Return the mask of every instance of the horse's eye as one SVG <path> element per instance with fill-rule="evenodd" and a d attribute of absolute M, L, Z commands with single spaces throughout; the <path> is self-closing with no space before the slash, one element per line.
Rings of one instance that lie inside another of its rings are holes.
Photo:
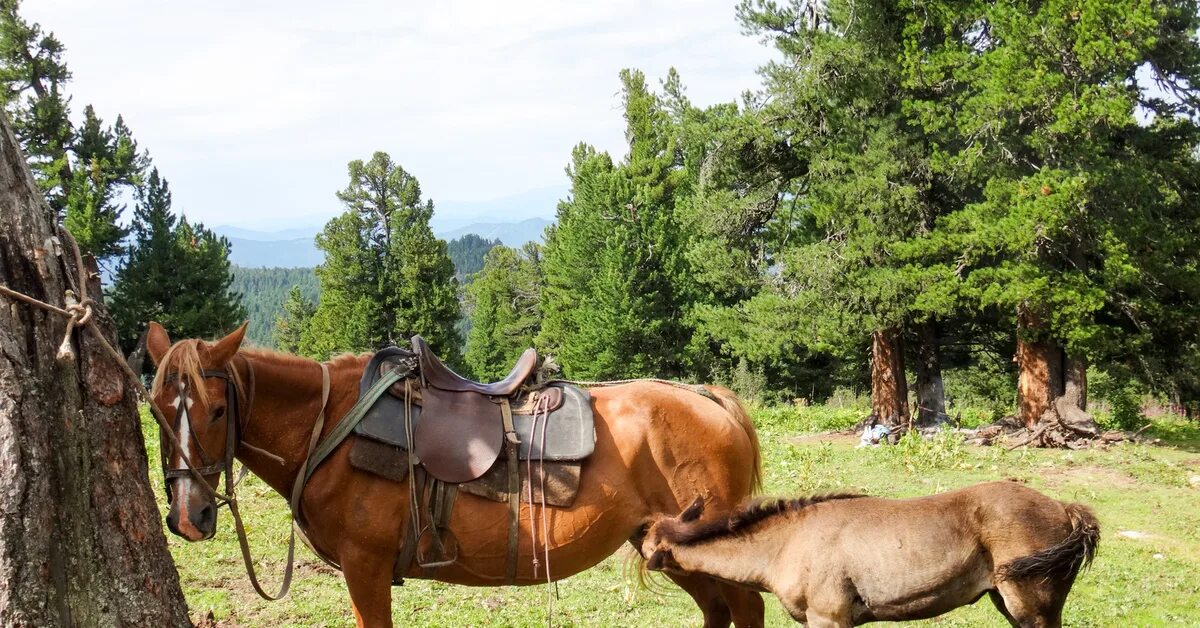
<path fill-rule="evenodd" d="M 213 413 L 212 420 L 214 421 L 219 419 L 225 415 L 225 407 L 223 406 L 216 409 Z"/>

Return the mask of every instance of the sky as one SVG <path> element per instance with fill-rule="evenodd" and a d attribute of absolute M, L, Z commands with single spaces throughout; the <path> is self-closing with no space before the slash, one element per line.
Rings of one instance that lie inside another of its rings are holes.
<path fill-rule="evenodd" d="M 383 149 L 420 180 L 425 194 L 451 211 L 510 196 L 545 197 L 547 188 L 566 190 L 564 170 L 573 146 L 583 140 L 619 157 L 625 153 L 618 73 L 624 67 L 641 68 L 655 87 L 671 66 L 678 68 L 692 102 L 702 105 L 738 100 L 743 91 L 762 86 L 756 70 L 771 58 L 771 51 L 754 37 L 741 34 L 734 1 L 458 2 L 216 0 L 202 3 L 135 0 L 25 0 L 21 14 L 59 36 L 73 79 L 68 88 L 76 117 L 89 102 L 108 123 L 120 113 L 171 185 L 176 209 L 211 226 L 226 224 L 262 229 L 279 229 L 341 211 L 334 193 L 347 185 L 346 163 Z M 511 217 L 553 216 L 554 205 L 546 203 Z"/>

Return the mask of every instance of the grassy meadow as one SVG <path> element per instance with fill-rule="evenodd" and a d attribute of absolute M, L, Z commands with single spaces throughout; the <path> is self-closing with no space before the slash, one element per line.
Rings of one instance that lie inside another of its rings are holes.
<path fill-rule="evenodd" d="M 866 413 L 860 407 L 822 407 L 767 408 L 754 413 L 763 447 L 766 493 L 785 495 L 852 489 L 883 496 L 912 496 L 939 492 L 987 480 L 1016 478 L 1056 498 L 1092 504 L 1102 523 L 1103 539 L 1094 566 L 1080 577 L 1064 611 L 1067 626 L 1200 626 L 1200 425 L 1169 417 L 1160 417 L 1144 435 L 1159 440 L 1153 444 L 1119 444 L 1106 451 L 1007 451 L 1001 447 L 967 447 L 949 433 L 927 440 L 906 439 L 898 446 L 856 449 L 857 437 L 827 431 L 848 426 Z M 589 571 L 560 582 L 557 587 L 469 588 L 413 579 L 393 590 L 396 625 L 447 626 L 546 626 L 548 602 L 553 604 L 553 623 L 562 626 L 699 626 L 701 615 L 688 596 L 656 576 L 650 589 L 638 587 L 630 568 L 626 549 Z M 192 545 L 170 535 L 170 546 L 195 621 L 211 616 L 219 626 L 352 626 L 349 600 L 341 577 L 302 546 L 298 548 L 297 572 L 289 597 L 277 603 L 260 600 L 248 584 L 228 513 L 222 511 L 215 539 Z M 266 589 L 276 589 L 282 570 L 289 520 L 284 499 L 250 476 L 239 490 L 251 542 Z M 942 626 L 1008 626 L 986 597 L 975 605 L 920 624 Z M 767 595 L 767 625 L 793 625 L 774 598 Z M 151 461 L 158 460 L 155 427 L 144 421 Z M 161 492 L 161 471 L 151 469 L 152 484 Z"/>

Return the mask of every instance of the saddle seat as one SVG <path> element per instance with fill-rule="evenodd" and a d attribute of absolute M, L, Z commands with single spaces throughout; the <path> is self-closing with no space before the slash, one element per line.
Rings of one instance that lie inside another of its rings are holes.
<path fill-rule="evenodd" d="M 504 379 L 491 383 L 482 383 L 464 378 L 442 362 L 421 336 L 415 334 L 411 340 L 413 350 L 418 356 L 421 374 L 426 384 L 434 388 L 455 392 L 471 392 L 494 397 L 511 397 L 517 394 L 524 383 L 533 376 L 537 368 L 538 356 L 533 347 L 525 350 L 511 371 Z"/>

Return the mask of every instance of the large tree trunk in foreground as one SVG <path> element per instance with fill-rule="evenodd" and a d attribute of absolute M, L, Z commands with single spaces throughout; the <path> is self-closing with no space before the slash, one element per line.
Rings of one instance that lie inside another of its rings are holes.
<path fill-rule="evenodd" d="M 872 386 L 871 401 L 873 414 L 881 424 L 890 427 L 900 427 L 909 425 L 908 391 L 904 367 L 904 357 L 903 342 L 898 330 L 894 327 L 873 332 L 872 339 L 871 382 Z"/>
<path fill-rule="evenodd" d="M 86 331 L 75 331 L 77 357 L 61 363 L 55 357 L 67 325 L 64 317 L 0 296 L 0 626 L 189 626 L 186 607 L 148 480 L 147 461 L 134 397 L 118 367 Z M 35 184 L 6 119 L 0 118 L 0 281 L 7 287 L 63 308 L 68 271 L 78 278 L 67 246 L 58 257 L 53 216 Z M 112 321 L 98 304 L 96 314 L 110 339 L 115 342 Z M 99 300 L 98 282 L 91 280 L 89 294 Z"/>
<path fill-rule="evenodd" d="M 917 424 L 924 426 L 928 426 L 946 422 L 948 418 L 945 409 L 945 398 L 941 367 L 940 340 L 940 330 L 936 321 L 928 320 L 918 327 L 916 344 L 914 348 L 917 397 Z"/>
<path fill-rule="evenodd" d="M 1046 337 L 1042 319 L 1027 308 L 1019 308 L 1018 315 L 1017 361 L 1019 370 L 1018 387 L 1019 420 L 1031 431 L 1041 430 L 1041 436 L 1034 440 L 1034 444 L 1060 446 L 1072 439 L 1094 437 L 1099 430 L 1087 411 L 1086 361 L 1068 354 L 1057 342 Z"/>

